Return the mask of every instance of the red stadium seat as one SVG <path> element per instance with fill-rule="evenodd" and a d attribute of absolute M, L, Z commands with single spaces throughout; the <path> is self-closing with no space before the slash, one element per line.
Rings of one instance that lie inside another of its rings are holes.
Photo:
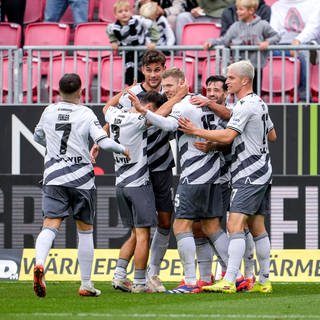
<path fill-rule="evenodd" d="M 25 33 L 25 46 L 64 46 L 69 44 L 70 32 L 70 27 L 66 24 L 40 22 L 42 23 L 32 23 L 27 25 Z M 40 51 L 40 57 L 45 58 L 50 57 L 50 51 Z M 52 51 L 52 55 L 53 57 L 61 55 L 63 53 L 60 51 Z M 36 56 L 38 55 L 38 51 L 33 51 L 33 55 Z"/>
<path fill-rule="evenodd" d="M 211 58 L 209 64 L 208 59 L 205 60 L 202 65 L 202 70 L 201 75 L 202 73 L 201 82 L 201 93 L 204 95 L 206 95 L 206 80 L 209 76 L 214 75 L 220 74 L 220 70 L 219 69 L 217 70 L 216 62 L 215 58 Z"/>
<path fill-rule="evenodd" d="M 103 22 L 93 22 L 89 23 L 85 23 L 77 25 L 75 32 L 74 45 L 84 46 L 88 46 L 92 48 L 95 46 L 111 46 L 109 39 L 106 32 L 107 23 Z M 93 73 L 97 75 L 97 60 L 100 54 L 101 58 L 111 55 L 111 51 L 104 50 L 106 51 L 77 51 L 77 55 L 86 57 L 87 56 L 93 60 Z"/>
<path fill-rule="evenodd" d="M 25 104 L 27 101 L 27 93 L 29 88 L 31 92 L 31 102 L 37 102 L 38 99 L 37 94 L 37 89 L 39 85 L 39 79 L 38 74 L 40 74 L 40 68 L 38 71 L 38 60 L 34 58 L 31 59 L 29 64 L 27 58 L 24 57 L 22 67 L 22 89 L 23 95 L 22 100 Z M 8 58 L 4 58 L 2 65 L 2 93 L 3 97 L 2 101 L 5 102 L 8 95 L 9 91 L 13 92 L 13 78 L 14 70 L 13 61 L 10 67 L 10 62 Z"/>
<path fill-rule="evenodd" d="M 296 88 L 299 84 L 300 80 L 300 61 L 298 60 L 292 61 L 294 60 L 288 57 L 283 57 L 274 56 L 272 60 L 268 60 L 267 65 L 263 69 L 262 79 L 261 96 L 266 102 L 276 102 L 274 103 L 283 102 L 294 102 L 294 98 L 295 82 L 296 80 Z M 282 92 L 284 92 L 284 101 L 283 100 Z M 272 95 L 270 99 L 270 97 L 272 91 Z"/>
<path fill-rule="evenodd" d="M 320 65 L 310 65 L 310 85 L 312 97 L 312 101 L 318 103 L 319 103 L 320 88 L 319 75 L 320 71 L 319 69 Z"/>
<path fill-rule="evenodd" d="M 166 56 L 166 69 L 170 68 L 175 67 L 179 68 L 184 71 L 186 79 L 188 82 L 190 91 L 192 92 L 194 91 L 195 75 L 195 60 L 191 58 L 187 57 L 188 58 L 183 59 L 183 57 L 177 56 L 171 57 L 173 58 L 172 60 L 170 56 Z"/>
<path fill-rule="evenodd" d="M 121 57 L 113 57 L 113 61 L 108 57 L 103 59 L 101 69 L 101 101 L 107 101 L 109 98 L 111 92 L 116 93 L 120 92 L 123 88 L 122 82 L 124 78 L 123 66 L 122 64 L 123 62 Z M 112 77 L 112 89 L 111 86 L 111 75 Z"/>
<path fill-rule="evenodd" d="M 24 17 L 24 24 L 26 24 L 43 21 L 44 15 L 45 4 L 45 0 L 26 0 L 26 5 Z"/>
<path fill-rule="evenodd" d="M 116 1 L 117 0 L 100 0 L 99 7 L 99 14 L 98 16 L 100 21 L 108 22 L 108 23 L 116 21 L 115 20 L 113 6 Z M 133 9 L 134 7 L 134 0 L 129 0 L 132 6 Z"/>
<path fill-rule="evenodd" d="M 79 74 L 82 84 L 82 101 L 87 102 L 91 100 L 91 94 L 90 90 L 92 82 L 93 77 L 92 68 L 92 64 L 91 60 L 86 60 L 85 58 L 77 57 L 76 58 L 69 56 L 65 56 L 63 57 L 58 57 L 53 59 L 52 64 L 52 73 L 49 73 L 47 77 L 47 85 L 50 98 L 50 92 L 52 95 L 52 100 L 57 102 L 59 93 L 59 81 L 63 74 L 68 73 L 75 73 Z"/>
<path fill-rule="evenodd" d="M 15 46 L 20 47 L 21 43 L 21 27 L 19 24 L 13 23 L 4 22 L 0 23 L 0 35 L 1 33 L 0 42 L 0 46 L 8 45 L 9 46 Z"/>
<path fill-rule="evenodd" d="M 213 38 L 219 38 L 220 34 L 220 29 L 216 24 L 207 22 L 208 23 L 189 23 L 185 25 L 182 32 L 181 45 L 203 45 L 208 39 Z M 198 51 L 198 58 L 205 58 L 209 55 L 207 51 L 203 50 L 204 51 Z M 186 53 L 187 56 L 195 57 L 197 52 L 188 50 Z M 215 53 L 212 51 L 212 55 Z"/>
<path fill-rule="evenodd" d="M 265 0 L 266 5 L 272 6 L 274 3 L 278 1 L 279 0 Z"/>

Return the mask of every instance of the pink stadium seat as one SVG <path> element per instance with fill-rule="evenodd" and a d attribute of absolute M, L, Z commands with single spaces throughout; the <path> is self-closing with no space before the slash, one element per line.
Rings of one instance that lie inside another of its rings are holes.
<path fill-rule="evenodd" d="M 270 6 L 273 6 L 271 5 L 279 0 L 265 0 L 265 3 Z"/>
<path fill-rule="evenodd" d="M 37 102 L 37 88 L 39 84 L 38 77 L 38 63 L 37 59 L 32 59 L 31 63 L 31 67 L 29 67 L 26 57 L 25 59 L 24 57 L 22 67 L 22 80 L 23 102 L 26 103 L 27 101 L 27 92 L 29 83 L 31 83 L 32 98 L 32 102 Z M 13 90 L 13 64 L 12 62 L 11 67 L 8 59 L 4 57 L 2 67 L 2 88 L 3 102 L 5 102 L 9 91 L 9 89 Z M 10 73 L 11 75 L 11 82 L 10 79 Z M 28 72 L 31 71 L 31 74 Z M 32 80 L 29 78 L 32 77 Z"/>
<path fill-rule="evenodd" d="M 44 16 L 45 0 L 26 0 L 26 7 L 24 17 L 24 23 L 27 24 L 36 22 L 43 21 Z"/>
<path fill-rule="evenodd" d="M 300 60 L 293 61 L 288 57 L 284 57 L 283 62 L 281 57 L 274 56 L 271 62 L 269 59 L 267 64 L 263 70 L 262 80 L 261 95 L 264 101 L 271 102 L 294 102 L 294 98 L 295 80 L 298 86 L 300 79 Z M 284 90 L 285 96 L 285 101 L 283 101 L 282 94 L 282 90 Z M 272 90 L 272 101 L 270 98 L 270 93 Z M 270 88 L 270 76 L 272 80 Z M 295 72 L 295 66 L 297 70 Z"/>
<path fill-rule="evenodd" d="M 319 75 L 320 71 L 319 69 L 319 65 L 310 65 L 310 85 L 312 97 L 312 101 L 318 103 L 319 103 L 320 86 L 319 79 Z"/>
<path fill-rule="evenodd" d="M 74 24 L 74 20 L 71 7 L 70 4 L 62 17 L 60 21 L 60 23 L 73 24 Z M 88 3 L 88 21 L 92 21 L 93 20 L 95 4 L 95 0 L 89 0 Z"/>
<path fill-rule="evenodd" d="M 91 60 L 86 61 L 85 58 L 77 57 L 65 56 L 66 57 L 57 57 L 53 59 L 52 64 L 52 74 L 48 74 L 47 79 L 47 85 L 50 96 L 50 90 L 52 93 L 53 101 L 57 101 L 59 93 L 59 81 L 63 74 L 68 73 L 75 73 L 79 74 L 82 84 L 82 96 L 83 102 L 86 102 L 86 95 L 88 95 L 88 101 L 92 100 L 91 99 L 91 94 L 90 90 L 92 82 L 93 77 L 92 68 L 92 64 Z M 52 84 L 51 81 L 51 75 L 52 77 Z M 88 92 L 86 91 L 88 88 Z"/>
<path fill-rule="evenodd" d="M 208 23 L 189 23 L 185 25 L 182 32 L 181 45 L 203 45 L 205 41 L 211 38 L 219 38 L 220 34 L 220 29 L 216 24 L 207 22 Z M 208 56 L 208 52 L 204 50 L 202 51 L 198 51 L 198 58 L 204 58 Z M 191 51 L 190 50 L 186 51 L 186 56 L 196 57 L 196 51 Z M 215 53 L 212 51 L 212 55 Z"/>
<path fill-rule="evenodd" d="M 20 47 L 21 41 L 21 27 L 19 24 L 13 23 L 3 22 L 1 23 L 0 24 L 0 46 L 7 45 Z"/>
<path fill-rule="evenodd" d="M 209 76 L 219 74 L 218 70 L 217 72 L 216 69 L 216 60 L 213 58 L 211 58 L 209 64 L 207 59 L 203 62 L 202 66 L 202 70 L 201 75 L 202 73 L 201 80 L 201 93 L 204 95 L 206 95 L 206 80 Z"/>
<path fill-rule="evenodd" d="M 116 1 L 117 0 L 100 0 L 99 7 L 99 14 L 98 16 L 100 21 L 109 22 L 107 23 L 113 22 L 116 20 L 114 16 L 113 6 Z M 134 0 L 129 0 L 132 5 L 132 9 L 134 6 Z"/>
<path fill-rule="evenodd" d="M 70 27 L 66 24 L 40 22 L 42 23 L 32 23 L 27 25 L 25 33 L 25 46 L 64 46 L 69 44 L 70 32 Z M 40 51 L 40 57 L 45 58 L 50 57 L 50 51 Z M 60 51 L 52 51 L 53 56 L 58 56 L 63 53 Z M 33 50 L 33 55 L 37 56 L 37 52 Z"/>
<path fill-rule="evenodd" d="M 112 74 L 112 92 L 117 93 L 121 91 L 123 87 L 122 86 L 123 74 L 122 57 L 114 57 L 112 64 L 109 57 L 103 59 L 101 69 L 101 101 L 108 101 L 111 91 L 111 80 L 110 78 Z"/>
<path fill-rule="evenodd" d="M 85 23 L 77 25 L 75 32 L 74 45 L 84 46 L 88 46 L 92 48 L 95 46 L 111 46 L 109 39 L 106 32 L 107 23 L 103 22 L 93 22 L 89 23 Z M 104 50 L 106 51 L 77 51 L 77 55 L 86 57 L 88 53 L 89 58 L 93 59 L 93 73 L 97 75 L 97 59 L 100 53 L 101 58 L 111 55 L 111 51 Z"/>
<path fill-rule="evenodd" d="M 172 61 L 170 56 L 166 56 L 166 69 L 170 68 L 175 67 L 179 68 L 184 71 L 186 78 L 188 82 L 190 91 L 192 92 L 194 91 L 195 75 L 195 60 L 191 58 L 187 57 L 187 58 L 183 60 L 183 57 L 178 56 L 174 56 Z"/>

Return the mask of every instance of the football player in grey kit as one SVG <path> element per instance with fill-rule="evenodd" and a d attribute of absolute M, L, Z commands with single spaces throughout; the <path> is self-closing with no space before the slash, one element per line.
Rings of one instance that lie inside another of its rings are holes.
<path fill-rule="evenodd" d="M 184 284 L 179 286 L 175 289 L 167 291 L 169 293 L 196 293 L 202 291 L 196 284 L 195 253 L 196 249 L 192 231 L 192 224 L 194 219 L 200 219 L 202 226 L 204 232 L 223 260 L 227 263 L 227 245 L 228 241 L 226 233 L 221 229 L 220 220 L 223 214 L 222 205 L 222 198 L 219 179 L 220 175 L 220 161 L 219 152 L 213 151 L 214 152 L 205 153 L 199 150 L 194 146 L 194 141 L 200 140 L 190 135 L 181 134 L 178 130 L 177 135 L 177 140 L 180 156 L 180 165 L 182 170 L 178 187 L 175 198 L 175 218 L 173 226 L 174 233 L 176 237 L 179 254 L 183 265 L 185 278 Z M 154 113 L 139 104 L 137 97 L 129 91 L 134 105 L 146 118 L 150 123 L 166 131 L 176 131 L 178 127 L 178 119 L 182 116 L 187 116 L 192 118 L 197 124 L 207 128 L 216 129 L 221 121 L 209 108 L 196 108 L 190 101 L 191 95 L 187 95 L 178 103 L 174 105 L 172 111 L 168 117 L 164 117 Z M 164 72 L 162 76 L 162 83 L 166 96 L 177 87 L 179 83 L 184 81 L 184 73 L 175 67 Z"/>
<path fill-rule="evenodd" d="M 59 83 L 59 89 L 62 101 L 48 106 L 43 112 L 40 120 L 35 129 L 34 136 L 35 141 L 46 147 L 43 181 L 43 214 L 44 218 L 42 230 L 38 236 L 35 244 L 36 254 L 34 272 L 34 289 L 36 296 L 45 297 L 46 293 L 46 286 L 44 276 L 45 261 L 62 222 L 72 212 L 73 217 L 76 221 L 78 233 L 78 258 L 81 276 L 81 286 L 78 293 L 82 296 L 99 296 L 102 292 L 95 288 L 91 281 L 91 274 L 94 251 L 93 234 L 93 226 L 95 211 L 95 190 L 94 175 L 89 153 L 89 135 L 102 148 L 122 154 L 124 159 L 128 159 L 128 149 L 108 138 L 92 110 L 80 104 L 81 92 L 81 81 L 79 75 L 71 73 L 63 76 Z"/>
<path fill-rule="evenodd" d="M 179 119 L 180 131 L 208 140 L 221 143 L 229 143 L 233 142 L 232 147 L 231 181 L 232 185 L 232 192 L 230 202 L 230 212 L 227 224 L 230 238 L 228 251 L 229 255 L 227 269 L 224 279 L 211 286 L 202 288 L 206 291 L 236 293 L 235 281 L 245 250 L 245 238 L 244 229 L 247 222 L 255 241 L 256 253 L 260 268 L 259 281 L 254 284 L 250 292 L 272 293 L 272 286 L 269 279 L 270 259 L 270 241 L 264 224 L 265 216 L 269 214 L 270 208 L 269 204 L 272 175 L 272 170 L 267 140 L 276 141 L 276 133 L 269 115 L 267 105 L 252 90 L 252 83 L 254 76 L 254 68 L 249 61 L 240 61 L 227 66 L 227 78 L 228 92 L 235 94 L 238 100 L 226 129 L 213 131 L 198 128 L 187 118 Z"/>
<path fill-rule="evenodd" d="M 122 221 L 125 227 L 131 228 L 131 234 L 129 238 L 121 247 L 114 276 L 112 282 L 113 288 L 135 293 L 157 291 L 155 288 L 147 284 L 146 275 L 146 268 L 149 254 L 150 228 L 157 225 L 155 201 L 149 173 L 147 150 L 147 127 L 145 118 L 139 113 L 132 108 L 128 111 L 114 107 L 109 107 L 106 112 L 105 119 L 109 125 L 110 131 L 110 135 L 116 142 L 124 144 L 130 151 L 131 158 L 129 161 L 124 157 L 116 153 L 114 153 L 116 181 L 116 191 L 118 207 Z M 150 91 L 141 98 L 141 103 L 147 108 L 157 109 L 163 103 L 163 98 L 157 91 Z M 134 277 L 133 286 L 127 278 L 126 267 L 133 256 L 134 258 Z"/>

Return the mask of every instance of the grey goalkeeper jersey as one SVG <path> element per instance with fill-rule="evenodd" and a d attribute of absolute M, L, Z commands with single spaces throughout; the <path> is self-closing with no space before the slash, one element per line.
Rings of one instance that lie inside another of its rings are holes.
<path fill-rule="evenodd" d="M 148 129 L 147 150 L 148 160 L 148 164 L 150 171 L 165 171 L 174 167 L 175 166 L 172 151 L 169 142 L 171 137 L 169 133 L 162 130 L 151 125 Z M 125 110 L 129 110 L 132 106 L 127 94 L 125 94 L 120 97 L 119 103 L 119 107 Z M 130 89 L 130 90 L 134 92 L 140 100 L 147 92 L 140 83 Z"/>
<path fill-rule="evenodd" d="M 145 118 L 139 113 L 132 112 L 123 110 L 116 107 L 109 107 L 105 115 L 105 120 L 110 126 L 110 137 L 127 148 L 129 148 L 130 160 L 121 154 L 115 153 L 114 154 L 116 181 L 116 185 L 120 187 L 136 187 L 149 183 L 149 173 L 147 159 L 147 128 Z"/>
<path fill-rule="evenodd" d="M 49 105 L 44 111 L 35 129 L 35 137 L 42 137 L 46 142 L 46 149 L 43 181 L 44 185 L 57 185 L 82 189 L 90 189 L 95 188 L 93 168 L 90 160 L 89 149 L 89 136 L 96 142 L 107 137 L 96 116 L 91 109 L 82 105 L 77 105 L 65 102 Z"/>
<path fill-rule="evenodd" d="M 235 139 L 232 146 L 232 162 L 231 167 L 232 185 L 238 182 L 248 184 L 261 185 L 270 183 L 272 178 L 272 169 L 268 145 L 268 133 L 273 128 L 273 124 L 270 118 L 267 106 L 257 94 L 252 93 L 239 100 L 233 110 L 232 116 L 228 123 L 227 127 L 240 133 Z"/>

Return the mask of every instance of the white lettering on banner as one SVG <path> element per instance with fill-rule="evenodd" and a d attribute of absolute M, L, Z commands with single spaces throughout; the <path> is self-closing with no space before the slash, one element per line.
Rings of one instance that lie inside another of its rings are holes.
<path fill-rule="evenodd" d="M 298 199 L 298 187 L 296 186 L 291 187 L 287 186 L 283 187 L 273 186 L 271 189 L 271 223 L 270 227 L 271 239 L 271 247 L 274 249 L 283 249 L 284 245 L 284 235 L 289 233 L 290 234 L 298 234 L 298 221 L 288 221 L 284 220 L 284 199 L 290 198 L 291 199 Z"/>
<path fill-rule="evenodd" d="M 18 279 L 18 275 L 17 270 L 18 272 L 18 267 L 15 261 L 9 260 L 0 260 L 0 279 L 9 279 L 13 280 L 14 279 Z"/>
<path fill-rule="evenodd" d="M 318 191 L 318 187 L 314 186 L 305 188 L 305 198 L 306 196 L 305 210 L 306 214 L 305 215 L 305 228 L 306 232 L 305 247 L 307 249 L 318 249 L 318 233 L 319 235 L 318 228 L 318 198 L 319 194 Z"/>
<path fill-rule="evenodd" d="M 17 116 L 13 115 L 12 116 L 12 130 L 11 137 L 12 135 L 11 164 L 11 173 L 16 175 L 20 174 L 20 164 L 21 160 L 20 151 L 20 140 L 21 134 L 26 138 L 28 142 L 30 142 L 39 153 L 43 156 L 45 155 L 45 148 L 36 142 L 35 142 L 33 138 L 33 134 L 20 120 Z"/>

